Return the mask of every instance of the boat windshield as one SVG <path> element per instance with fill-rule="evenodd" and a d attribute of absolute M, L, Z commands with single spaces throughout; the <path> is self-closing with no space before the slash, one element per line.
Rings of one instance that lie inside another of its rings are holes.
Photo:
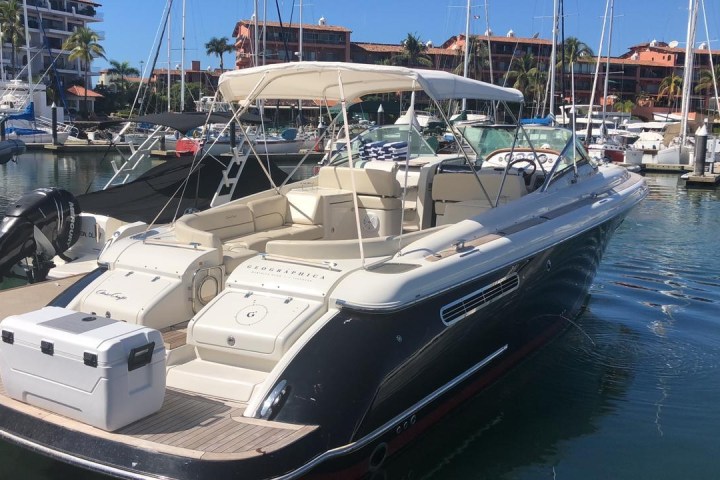
<path fill-rule="evenodd" d="M 476 152 L 478 162 L 482 161 L 493 152 L 503 149 L 530 149 L 540 149 L 561 152 L 572 138 L 572 132 L 562 128 L 527 125 L 523 127 L 525 133 L 517 132 L 517 142 L 515 138 L 517 129 L 516 125 L 473 125 L 460 128 L 461 133 L 472 149 Z"/>
<path fill-rule="evenodd" d="M 362 132 L 351 140 L 352 155 L 356 162 L 361 162 L 375 160 L 404 161 L 410 152 L 410 159 L 425 156 L 435 156 L 435 149 L 430 143 L 437 143 L 436 139 L 432 138 L 426 139 L 414 128 L 409 125 L 387 125 L 379 127 L 373 127 Z M 329 162 L 336 165 L 347 162 L 347 143 L 343 140 L 337 143 L 337 151 Z"/>

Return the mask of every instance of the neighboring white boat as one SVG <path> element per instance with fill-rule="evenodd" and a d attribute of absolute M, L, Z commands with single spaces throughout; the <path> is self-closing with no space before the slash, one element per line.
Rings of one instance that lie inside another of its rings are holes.
<path fill-rule="evenodd" d="M 353 144 L 346 134 L 345 164 L 335 162 L 320 168 L 317 176 L 292 184 L 288 183 L 202 212 L 186 214 L 170 225 L 153 225 L 112 243 L 99 257 L 101 268 L 59 296 L 50 306 L 2 320 L 0 350 L 0 437 L 53 458 L 121 478 L 298 478 L 316 473 L 327 478 L 356 477 L 381 465 L 390 452 L 397 451 L 451 408 L 488 385 L 561 332 L 581 310 L 609 239 L 628 213 L 648 194 L 644 179 L 614 164 L 596 164 L 566 128 L 502 126 L 466 127 L 465 136 L 480 156 L 476 162 L 463 154 L 444 156 L 414 149 L 412 129 L 404 127 L 408 154 L 400 161 L 363 160 L 361 139 Z M 222 74 L 219 86 L 225 100 L 251 106 L 258 99 L 322 99 L 339 103 L 371 94 L 423 90 L 433 102 L 462 98 L 507 103 L 524 101 L 521 92 L 438 71 L 389 66 L 326 62 L 295 62 L 236 70 Z M 106 355 L 97 345 L 113 345 Z"/>
<path fill-rule="evenodd" d="M 426 128 L 433 125 L 443 125 L 443 120 L 434 114 L 426 111 L 412 109 L 412 111 L 402 111 L 395 123 L 397 125 L 408 125 L 411 121 L 416 123 L 422 128 Z"/>
<path fill-rule="evenodd" d="M 122 237 L 133 235 L 146 228 L 148 223 L 169 223 L 187 210 L 200 211 L 267 188 L 275 182 L 283 181 L 287 175 L 274 165 L 265 167 L 254 161 L 248 162 L 249 149 L 239 141 L 236 154 L 220 159 L 207 154 L 175 159 L 150 168 L 150 152 L 157 148 L 161 138 L 167 136 L 165 127 L 187 130 L 203 125 L 206 114 L 185 113 L 181 114 L 166 113 L 137 117 L 137 121 L 161 125 L 145 135 L 132 154 L 122 165 L 116 166 L 115 176 L 100 190 L 75 197 L 65 190 L 44 187 L 27 193 L 13 203 L 0 223 L 0 276 L 11 275 L 33 282 L 49 279 L 58 279 L 89 272 L 97 268 L 98 255 L 108 245 Z M 211 120 L 224 120 L 221 115 L 212 115 Z"/>

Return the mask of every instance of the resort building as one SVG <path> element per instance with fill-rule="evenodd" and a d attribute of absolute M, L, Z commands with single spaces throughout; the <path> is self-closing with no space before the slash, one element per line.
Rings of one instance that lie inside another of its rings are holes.
<path fill-rule="evenodd" d="M 7 39 L 1 46 L 2 53 L 0 79 L 8 81 L 16 77 L 27 81 L 27 70 L 20 75 L 21 70 L 26 67 L 30 58 L 30 70 L 33 80 L 52 87 L 58 94 L 55 100 L 59 106 L 64 106 L 68 109 L 80 107 L 75 100 L 67 105 L 67 89 L 75 83 L 84 83 L 86 68 L 93 68 L 78 60 L 69 61 L 68 52 L 62 49 L 63 42 L 79 27 L 91 28 L 99 34 L 100 40 L 104 40 L 104 33 L 95 29 L 94 24 L 103 20 L 103 15 L 97 10 L 101 5 L 90 0 L 25 0 L 27 5 L 27 22 L 29 42 L 29 53 L 24 42 L 15 49 L 15 65 L 12 64 L 13 54 L 13 46 Z M 45 106 L 36 101 L 36 110 L 42 112 Z M 90 75 L 96 75 L 91 69 Z"/>
<path fill-rule="evenodd" d="M 612 106 L 617 102 L 630 100 L 636 105 L 637 112 L 651 120 L 652 113 L 679 109 L 680 97 L 658 97 L 663 80 L 672 75 L 682 76 L 686 49 L 677 47 L 677 42 L 666 43 L 654 41 L 631 46 L 625 54 L 609 59 L 601 58 L 600 73 L 602 80 L 607 69 L 609 77 L 607 98 L 603 98 L 603 80 L 599 81 L 593 103 Z M 351 41 L 351 30 L 341 26 L 328 25 L 324 18 L 317 25 L 303 24 L 303 60 L 342 61 L 372 64 L 387 63 L 392 57 L 403 54 L 403 44 L 383 44 Z M 265 32 L 259 27 L 257 35 L 258 43 L 267 45 L 265 49 L 254 49 L 255 29 L 254 20 L 240 20 L 234 30 L 237 68 L 245 68 L 256 64 L 298 61 L 300 24 L 282 24 L 268 21 Z M 511 30 L 504 35 L 495 35 L 491 32 L 477 36 L 477 41 L 484 45 L 492 62 L 492 73 L 486 60 L 474 77 L 484 81 L 511 86 L 512 82 L 504 79 L 513 66 L 513 60 L 529 53 L 542 71 L 548 71 L 552 48 L 551 40 L 537 37 L 520 37 Z M 702 70 L 710 70 L 710 54 L 714 65 L 720 64 L 720 50 L 710 51 L 704 44 L 695 50 L 693 81 L 690 100 L 690 111 L 714 112 L 716 108 L 712 91 L 695 92 Z M 461 34 L 450 38 L 437 47 L 427 42 L 425 53 L 431 60 L 432 68 L 461 73 L 466 37 Z M 588 56 L 573 65 L 575 104 L 590 104 L 597 57 Z M 571 101 L 570 66 L 566 65 L 557 71 L 555 104 L 559 106 Z M 541 102 L 547 103 L 543 93 L 530 94 L 526 93 L 526 108 L 537 108 Z"/>

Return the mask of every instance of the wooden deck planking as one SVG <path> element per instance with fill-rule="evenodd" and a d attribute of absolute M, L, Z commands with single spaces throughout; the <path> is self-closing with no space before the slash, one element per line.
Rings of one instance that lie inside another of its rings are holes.
<path fill-rule="evenodd" d="M 227 404 L 220 401 L 169 389 L 166 392 L 166 401 L 160 411 L 115 432 L 106 432 L 54 414 L 49 414 L 43 410 L 8 398 L 5 394 L 4 387 L 0 381 L 0 403 L 7 405 L 23 405 L 20 409 L 34 416 L 44 416 L 46 420 L 66 428 L 85 432 L 91 435 L 145 448 L 150 448 L 195 458 L 200 456 L 212 458 L 243 458 L 249 455 L 260 455 L 289 444 L 315 430 L 315 426 L 294 425 L 270 422 L 242 417 L 242 409 L 236 404 Z"/>
<path fill-rule="evenodd" d="M 202 424 L 209 418 L 214 419 L 214 424 L 230 418 L 225 415 L 208 417 L 207 413 L 204 415 L 195 413 L 192 417 L 186 417 L 181 424 L 179 424 L 175 427 L 176 431 L 160 435 L 156 440 L 165 443 L 180 447 L 186 437 L 191 437 L 200 430 L 204 430 Z"/>
<path fill-rule="evenodd" d="M 180 326 L 174 326 L 167 329 L 162 330 L 162 335 L 166 350 L 170 350 L 182 346 L 186 344 L 187 332 L 187 322 L 183 322 Z"/>

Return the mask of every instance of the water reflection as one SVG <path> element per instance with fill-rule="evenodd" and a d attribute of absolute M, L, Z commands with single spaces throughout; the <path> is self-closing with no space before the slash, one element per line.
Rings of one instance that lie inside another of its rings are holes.
<path fill-rule="evenodd" d="M 521 470 L 528 468 L 533 472 L 526 478 L 553 478 L 553 468 L 560 463 L 561 442 L 592 434 L 599 429 L 598 419 L 613 412 L 618 401 L 623 399 L 632 380 L 637 356 L 633 347 L 635 337 L 632 331 L 618 326 L 610 326 L 588 312 L 581 321 L 582 332 L 572 327 L 561 337 L 499 382 L 446 419 L 409 449 L 390 461 L 384 468 L 385 478 L 425 479 L 430 478 L 522 478 Z"/>

